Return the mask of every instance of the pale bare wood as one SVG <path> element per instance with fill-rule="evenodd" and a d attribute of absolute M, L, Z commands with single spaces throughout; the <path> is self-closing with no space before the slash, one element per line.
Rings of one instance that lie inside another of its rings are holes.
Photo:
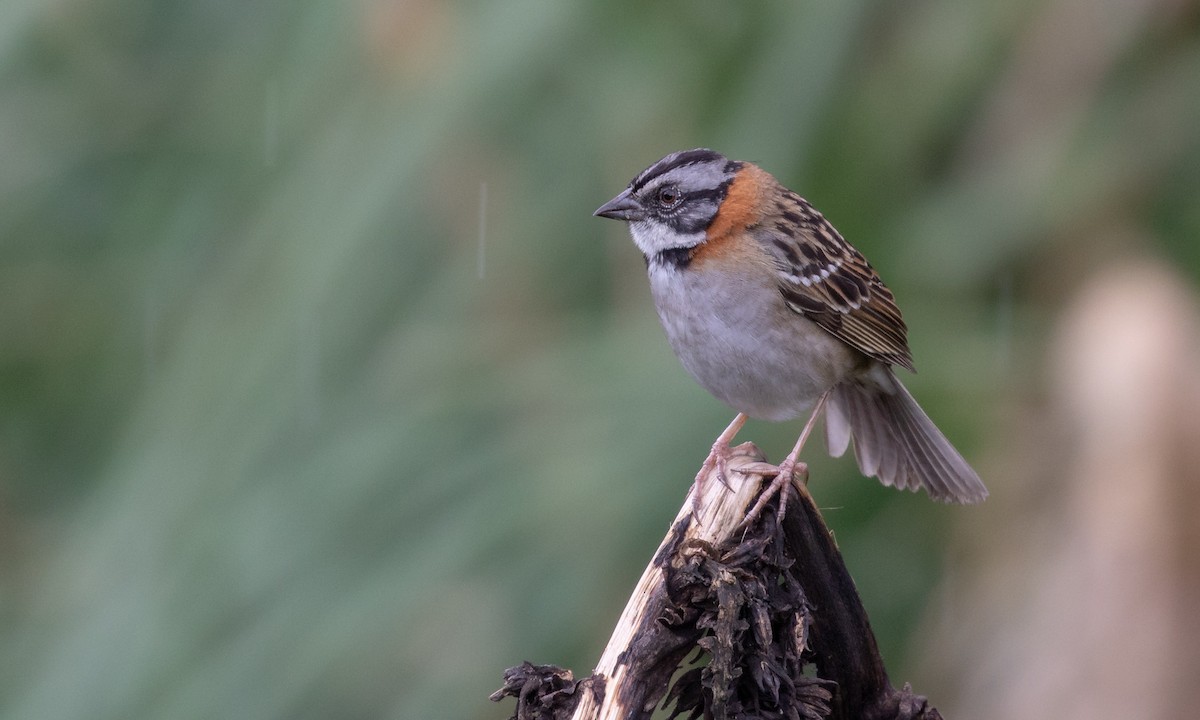
<path fill-rule="evenodd" d="M 694 484 L 673 523 L 672 527 L 639 580 L 594 671 L 593 692 L 584 692 L 571 720 L 620 720 L 638 715 L 644 709 L 627 706 L 631 696 L 640 697 L 640 693 L 625 692 L 627 684 L 641 680 L 627 676 L 628 665 L 623 661 L 642 629 L 657 622 L 667 605 L 663 561 L 673 561 L 676 555 L 670 551 L 692 541 L 718 546 L 739 530 L 751 502 L 755 500 L 764 480 L 762 475 L 738 472 L 741 468 L 763 462 L 765 458 L 755 446 L 746 443 L 732 449 L 726 479 L 733 492 L 715 477 L 718 471 L 715 466 L 703 483 Z M 701 522 L 692 522 L 693 508 L 699 508 Z M 702 488 L 698 504 L 691 495 Z"/>

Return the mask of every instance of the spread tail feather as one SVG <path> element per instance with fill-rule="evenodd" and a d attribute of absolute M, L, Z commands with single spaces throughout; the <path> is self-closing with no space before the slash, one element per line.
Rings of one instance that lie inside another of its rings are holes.
<path fill-rule="evenodd" d="M 879 366 L 883 373 L 873 373 L 871 380 L 842 382 L 831 391 L 826 416 L 826 433 L 830 454 L 841 456 L 853 438 L 855 456 L 860 469 L 866 476 L 876 476 L 884 485 L 910 490 L 925 489 L 934 500 L 958 503 L 977 503 L 986 498 L 988 491 L 979 477 L 922 410 L 908 391 L 888 368 Z"/>

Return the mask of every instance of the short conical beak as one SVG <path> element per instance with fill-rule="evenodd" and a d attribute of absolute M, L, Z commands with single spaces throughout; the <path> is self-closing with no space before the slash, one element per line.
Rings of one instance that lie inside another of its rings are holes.
<path fill-rule="evenodd" d="M 628 188 L 596 210 L 594 216 L 602 217 L 630 222 L 645 219 L 645 214 L 640 204 L 633 198 Z"/>

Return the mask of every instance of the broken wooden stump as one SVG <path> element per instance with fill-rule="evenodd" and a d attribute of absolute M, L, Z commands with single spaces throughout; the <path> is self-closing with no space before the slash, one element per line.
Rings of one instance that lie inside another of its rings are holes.
<path fill-rule="evenodd" d="M 527 663 L 505 671 L 505 684 L 491 698 L 517 697 L 515 720 L 630 720 L 650 717 L 655 708 L 666 708 L 670 718 L 777 718 L 791 720 L 941 720 L 938 712 L 906 686 L 898 691 L 889 682 L 866 613 L 831 535 L 804 484 L 797 483 L 783 520 L 779 522 L 777 496 L 753 525 L 742 527 L 742 521 L 764 487 L 763 476 L 736 472 L 764 459 L 756 447 L 748 443 L 735 448 L 726 488 L 714 475 L 706 481 L 697 522 L 690 493 L 650 564 L 646 567 L 592 675 L 576 681 L 569 670 Z"/>

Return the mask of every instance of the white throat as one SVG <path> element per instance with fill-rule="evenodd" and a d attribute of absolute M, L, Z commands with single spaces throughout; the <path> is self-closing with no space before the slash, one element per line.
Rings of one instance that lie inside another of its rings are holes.
<path fill-rule="evenodd" d="M 652 257 L 664 251 L 675 249 L 695 247 L 705 240 L 705 232 L 700 232 L 687 234 L 674 231 L 667 225 L 657 222 L 643 220 L 630 223 L 630 232 L 636 245 L 646 257 Z"/>

